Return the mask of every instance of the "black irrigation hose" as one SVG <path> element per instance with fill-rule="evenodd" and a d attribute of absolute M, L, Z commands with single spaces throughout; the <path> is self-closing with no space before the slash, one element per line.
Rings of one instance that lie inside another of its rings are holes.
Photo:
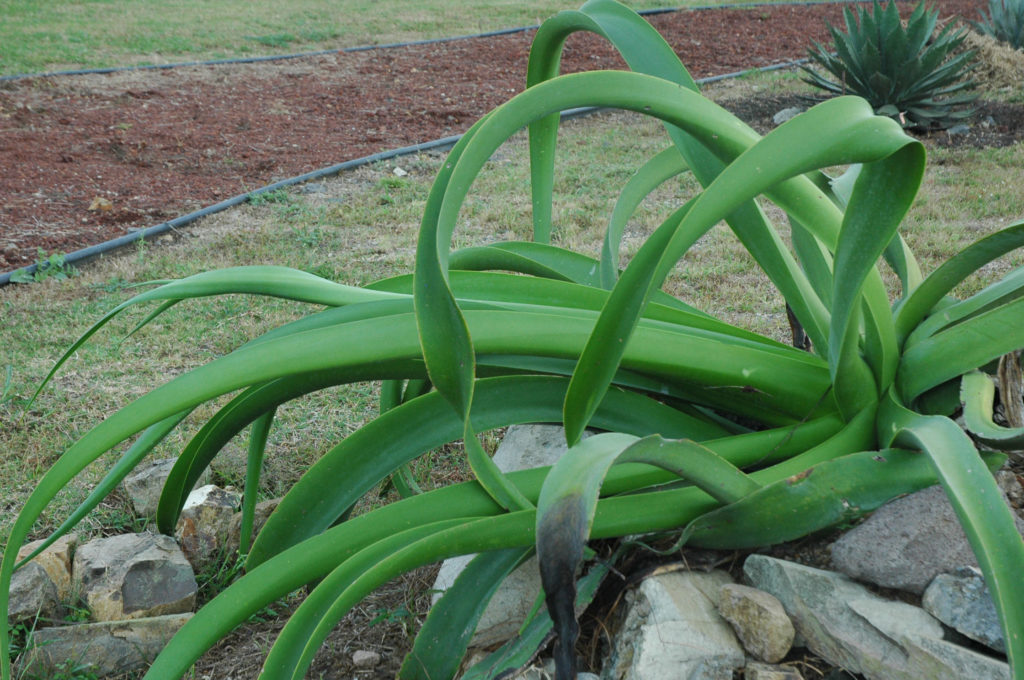
<path fill-rule="evenodd" d="M 347 161 L 273 183 L 247 193 L 237 195 L 215 204 L 157 225 L 132 232 L 111 240 L 75 251 L 65 256 L 64 263 L 68 265 L 84 262 L 117 249 L 160 236 L 179 227 L 185 226 L 202 218 L 241 204 L 255 196 L 297 184 L 334 175 L 373 163 L 426 151 L 451 148 L 463 135 L 455 135 L 435 140 L 390 150 Z M 768 72 L 788 68 L 807 61 L 803 59 L 742 71 L 699 79 L 695 82 L 705 84 L 743 76 L 753 72 Z M 39 268 L 35 263 L 10 272 L 0 273 L 0 286 L 8 285 L 15 274 L 33 275 Z M 582 107 L 562 112 L 562 119 L 578 117 L 598 111 L 598 107 Z"/>
<path fill-rule="evenodd" d="M 442 43 L 479 38 L 486 38 L 519 33 L 537 29 L 539 24 L 465 35 L 376 45 L 371 45 L 279 55 L 271 55 L 173 63 L 85 69 L 6 75 L 0 77 L 0 82 L 49 77 L 103 74 L 142 70 L 160 70 L 184 67 L 255 63 L 288 60 L 343 53 L 348 53 Z M 637 11 L 642 17 L 681 11 L 700 11 L 726 9 L 746 9 L 760 7 L 808 6 L 817 5 L 866 3 L 873 0 L 785 0 L 781 2 L 752 2 L 656 8 Z"/>

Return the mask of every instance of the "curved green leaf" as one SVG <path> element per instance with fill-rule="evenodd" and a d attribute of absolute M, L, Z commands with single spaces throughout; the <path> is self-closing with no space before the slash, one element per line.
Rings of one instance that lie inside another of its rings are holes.
<path fill-rule="evenodd" d="M 897 381 L 900 396 L 908 403 L 927 390 L 988 363 L 1007 353 L 1024 347 L 1024 333 L 1019 322 L 1024 312 L 1024 298 L 1019 298 L 1004 305 L 980 314 L 922 340 L 905 351 Z"/>
<path fill-rule="evenodd" d="M 701 516 L 688 525 L 683 535 L 688 545 L 714 549 L 751 549 L 797 539 L 822 529 L 857 518 L 896 497 L 935 484 L 935 472 L 927 458 L 919 453 L 890 449 L 851 454 L 810 467 L 804 472 L 767 486 L 737 502 Z"/>
<path fill-rule="evenodd" d="M 688 164 L 674 145 L 664 150 L 653 157 L 634 173 L 620 193 L 610 218 L 602 245 L 600 265 L 600 283 L 603 288 L 609 290 L 613 288 L 618 276 L 619 249 L 626 224 L 636 209 L 651 192 L 666 181 L 688 170 Z"/>
<path fill-rule="evenodd" d="M 884 444 L 911 447 L 922 450 L 935 466 L 940 480 L 981 567 L 997 610 L 1004 635 L 1011 668 L 1018 677 L 1024 661 L 1024 581 L 1020 577 L 1020 565 L 1024 563 L 1024 542 L 1017 530 L 1012 513 L 1004 501 L 992 475 L 988 470 L 968 437 L 952 420 L 939 416 L 923 416 L 906 409 L 892 390 L 882 403 L 879 418 L 879 435 Z"/>
<path fill-rule="evenodd" d="M 1024 245 L 1024 221 L 1013 225 L 977 241 L 947 260 L 933 272 L 898 305 L 895 317 L 895 329 L 901 344 L 915 328 L 955 286 L 977 271 L 984 265 L 1009 252 Z"/>
<path fill-rule="evenodd" d="M 507 576 L 520 564 L 532 554 L 532 549 L 512 549 L 480 554 L 473 558 L 439 600 L 433 605 L 416 638 L 412 649 L 405 658 L 398 676 L 399 680 L 432 680 L 454 678 L 479 621 L 494 594 Z"/>
<path fill-rule="evenodd" d="M 1011 428 L 998 425 L 992 420 L 995 391 L 995 385 L 991 377 L 979 370 L 964 375 L 961 382 L 960 399 L 963 406 L 963 415 L 966 429 L 977 439 L 990 447 L 1005 450 L 1019 450 L 1024 447 L 1024 427 Z"/>
<path fill-rule="evenodd" d="M 255 518 L 255 510 L 263 461 L 269 433 L 274 421 L 275 410 L 271 410 L 261 415 L 253 425 L 248 446 L 246 472 L 242 502 L 239 541 L 239 553 L 243 555 L 247 554 L 251 545 L 252 536 Z"/>

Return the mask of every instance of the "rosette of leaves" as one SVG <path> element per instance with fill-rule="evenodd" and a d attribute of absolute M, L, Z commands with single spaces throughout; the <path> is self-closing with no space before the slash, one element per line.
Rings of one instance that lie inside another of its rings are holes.
<path fill-rule="evenodd" d="M 591 0 L 579 10 L 560 13 L 540 27 L 530 54 L 527 89 L 478 121 L 455 146 L 437 176 L 424 210 L 414 272 L 357 289 L 294 270 L 266 266 L 201 273 L 142 292 L 109 312 L 70 349 L 58 366 L 110 319 L 134 305 L 157 303 L 147 320 L 194 297 L 230 294 L 278 296 L 317 305 L 317 309 L 151 391 L 107 418 L 73 444 L 43 476 L 14 521 L 8 545 L 22 545 L 37 518 L 66 484 L 111 448 L 135 438 L 93 493 L 50 538 L 69 530 L 198 405 L 234 392 L 183 449 L 162 493 L 157 525 L 170 532 L 194 482 L 225 445 L 251 427 L 242 534 L 251 532 L 255 487 L 277 406 L 310 392 L 353 381 L 382 380 L 382 414 L 326 452 L 289 491 L 251 544 L 243 538 L 247 573 L 202 608 L 156 658 L 146 678 L 180 678 L 203 652 L 261 608 L 303 585 L 314 586 L 270 648 L 261 678 L 301 678 L 331 628 L 368 593 L 404 571 L 458 554 L 480 553 L 429 615 L 401 672 L 401 678 L 452 678 L 489 596 L 512 569 L 536 549 L 548 606 L 512 641 L 468 674 L 488 679 L 523 662 L 554 629 L 559 679 L 574 677 L 575 603 L 590 596 L 605 567 L 598 565 L 576 576 L 588 539 L 675 530 L 692 546 L 744 549 L 789 540 L 870 511 L 894 497 L 940 481 L 947 493 L 986 577 L 1004 630 L 1015 679 L 1024 678 L 1024 545 L 990 471 L 1006 457 L 977 446 L 951 417 L 963 406 L 967 427 L 989 447 L 1018 447 L 1024 432 L 993 421 L 993 379 L 981 370 L 1024 345 L 1024 269 L 960 301 L 951 292 L 965 277 L 1024 244 L 1024 222 L 986 236 L 925 277 L 898 231 L 924 173 L 924 147 L 859 97 L 840 97 L 823 102 L 762 137 L 704 96 L 666 42 L 633 11 L 611 0 Z M 550 246 L 554 164 L 560 111 L 582 106 L 620 107 L 664 122 L 667 143 L 626 181 L 609 218 L 600 259 Z M 777 288 L 812 341 L 810 352 L 728 324 L 661 291 L 664 279 L 696 241 L 723 218 Z M 478 173 L 500 144 L 525 125 L 530 131 L 534 240 L 450 251 L 461 207 Z M 352 504 L 431 448 L 462 438 L 475 480 L 408 497 L 352 518 Z M 476 433 L 527 421 L 563 423 L 571 449 L 555 467 L 502 474 L 478 444 Z M 623 270 L 617 261 L 625 223 L 647 194 L 681 173 L 691 173 L 702 189 L 680 199 Z M 565 38 L 577 31 L 593 32 L 615 44 L 632 70 L 557 75 Z M 4 609 L 17 551 L 10 549 L 0 565 L 0 609 Z M 877 264 L 883 259 L 900 276 L 900 294 L 892 305 Z M 773 202 L 789 217 L 791 243 L 756 200 Z M 852 169 L 834 181 L 821 169 L 848 164 Z M 11 673 L 4 636 L 3 678 Z M 588 426 L 602 433 L 580 439 Z"/>
<path fill-rule="evenodd" d="M 1024 49 L 1024 0 L 989 0 L 988 7 L 988 13 L 981 11 L 982 21 L 970 23 L 978 31 L 1010 46 L 1015 49 Z"/>
<path fill-rule="evenodd" d="M 955 30 L 949 23 L 935 34 L 938 11 L 927 11 L 922 0 L 903 26 L 895 2 L 890 1 L 884 8 L 875 0 L 871 9 L 861 8 L 855 14 L 849 7 L 844 8 L 845 32 L 827 23 L 833 42 L 831 51 L 816 41 L 808 51 L 809 58 L 825 71 L 826 75 L 802 65 L 806 82 L 833 95 L 853 94 L 865 98 L 877 113 L 894 118 L 906 127 L 923 130 L 947 128 L 972 115 L 973 111 L 965 107 L 977 98 L 967 91 L 975 84 L 967 77 L 974 55 L 972 51 L 957 52 L 965 36 L 965 29 Z"/>

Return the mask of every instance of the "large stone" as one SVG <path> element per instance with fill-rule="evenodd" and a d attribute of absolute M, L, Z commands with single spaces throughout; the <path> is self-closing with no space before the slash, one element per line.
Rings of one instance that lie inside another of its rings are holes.
<path fill-rule="evenodd" d="M 1010 676 L 1007 664 L 945 641 L 941 624 L 922 609 L 906 603 L 885 600 L 842 575 L 760 555 L 751 555 L 744 564 L 744 574 L 754 586 L 777 597 L 811 650 L 829 662 L 871 680 L 947 680 L 951 678 L 970 678 L 974 680 L 1007 680 Z"/>
<path fill-rule="evenodd" d="M 537 561 L 534 557 L 518 567 L 501 585 L 483 614 L 470 644 L 471 647 L 485 647 L 508 639 L 517 632 L 542 591 Z M 504 472 L 554 465 L 567 450 L 564 430 L 560 425 L 515 425 L 508 429 L 493 457 L 495 464 Z M 433 586 L 435 592 L 434 603 L 450 587 L 474 555 L 467 555 L 444 561 Z M 583 433 L 586 438 L 591 433 Z"/>
<path fill-rule="evenodd" d="M 980 572 L 973 568 L 965 567 L 952 574 L 939 574 L 926 589 L 922 602 L 924 608 L 941 621 L 964 635 L 997 651 L 1005 653 L 1005 641 L 993 600 Z"/>
<path fill-rule="evenodd" d="M 71 577 L 73 556 L 78 543 L 78 537 L 74 534 L 68 534 L 60 538 L 31 560 L 42 566 L 56 587 L 58 598 L 63 602 L 69 600 L 72 594 L 72 581 Z M 41 539 L 24 545 L 19 551 L 17 556 L 19 561 L 23 559 L 36 550 L 45 540 Z"/>
<path fill-rule="evenodd" d="M 166 481 L 177 459 L 164 459 L 141 463 L 122 483 L 135 511 L 138 516 L 151 518 L 156 516 L 160 496 Z M 209 476 L 208 469 L 201 477 L 197 484 L 203 484 Z"/>
<path fill-rule="evenodd" d="M 563 456 L 567 449 L 564 429 L 560 425 L 530 424 L 509 427 L 493 457 L 495 464 L 504 472 L 508 472 L 553 465 Z M 591 433 L 583 433 L 585 438 Z"/>
<path fill-rule="evenodd" d="M 100 677 L 128 672 L 148 666 L 169 640 L 193 614 L 177 614 L 161 617 L 47 628 L 35 631 L 31 650 L 24 657 L 20 664 L 26 675 L 40 677 L 54 677 L 58 671 L 67 670 L 68 665 L 88 670 Z"/>
<path fill-rule="evenodd" d="M 536 557 L 532 557 L 517 568 L 509 575 L 495 593 L 482 615 L 470 643 L 471 647 L 486 648 L 509 639 L 515 635 L 533 607 L 541 591 L 538 562 Z M 432 597 L 434 604 L 455 581 L 475 555 L 466 555 L 444 560 L 434 584 L 435 593 Z"/>
<path fill-rule="evenodd" d="M 256 504 L 254 510 L 254 520 L 252 538 L 256 536 L 265 524 L 271 514 L 275 511 L 281 500 L 279 497 L 265 501 Z M 230 556 L 239 551 L 240 547 L 240 536 L 242 513 L 238 512 L 232 516 L 229 527 L 225 553 Z"/>
<path fill-rule="evenodd" d="M 184 505 L 176 526 L 175 535 L 186 557 L 197 573 L 213 565 L 224 560 L 227 555 L 226 546 L 233 517 L 241 500 L 241 494 L 233 490 L 220 488 L 214 485 L 206 485 L 191 492 Z"/>
<path fill-rule="evenodd" d="M 885 587 L 921 594 L 937 574 L 952 572 L 962 566 L 977 566 L 977 561 L 944 491 L 937 485 L 885 504 L 865 521 L 847 533 L 835 543 L 832 549 L 833 564 L 836 569 L 851 577 Z M 1024 520 L 1016 517 L 1018 530 L 1024 535 Z"/>
<path fill-rule="evenodd" d="M 718 606 L 719 612 L 731 625 L 747 652 L 760 661 L 775 663 L 782 660 L 788 653 L 792 645 L 795 635 L 794 627 L 778 599 L 767 593 L 750 587 L 737 584 L 725 584 L 719 593 Z"/>
<path fill-rule="evenodd" d="M 77 549 L 74 561 L 74 577 L 81 585 L 82 596 L 96 621 L 107 621 L 141 618 L 188 612 L 195 606 L 197 586 L 193 570 L 175 541 L 167 536 L 145 533 L 123 535 L 93 540 Z"/>
<path fill-rule="evenodd" d="M 673 572 L 646 579 L 635 591 L 628 594 L 626 618 L 615 639 L 614 649 L 602 672 L 602 680 L 662 680 L 666 678 L 686 678 L 690 680 L 732 680 L 734 671 L 743 667 L 746 662 L 745 654 L 730 625 L 719 615 L 715 605 L 721 587 L 732 580 L 725 572 Z"/>
<path fill-rule="evenodd" d="M 11 580 L 7 620 L 11 624 L 39 619 L 43 620 L 56 618 L 60 612 L 60 602 L 57 588 L 44 568 L 39 563 L 31 561 L 14 573 Z"/>

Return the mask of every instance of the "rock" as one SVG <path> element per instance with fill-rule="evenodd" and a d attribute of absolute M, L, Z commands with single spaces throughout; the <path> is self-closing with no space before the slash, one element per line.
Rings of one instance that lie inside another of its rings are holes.
<path fill-rule="evenodd" d="M 792 119 L 804 111 L 805 109 L 801 107 L 789 107 L 777 112 L 773 117 L 773 121 L 775 125 L 779 125 Z"/>
<path fill-rule="evenodd" d="M 497 590 L 480 618 L 476 631 L 470 642 L 470 647 L 489 647 L 509 639 L 515 635 L 533 607 L 541 591 L 538 562 L 536 557 L 532 557 L 511 573 Z M 434 584 L 434 604 L 454 582 L 475 555 L 466 555 L 444 560 Z"/>
<path fill-rule="evenodd" d="M 175 535 L 184 554 L 196 572 L 201 572 L 212 565 L 223 561 L 227 553 L 226 546 L 232 520 L 242 497 L 237 491 L 222 489 L 214 485 L 206 485 L 191 492 L 185 503 L 176 526 Z"/>
<path fill-rule="evenodd" d="M 40 677 L 53 677 L 70 662 L 76 667 L 89 670 L 99 677 L 129 672 L 148 666 L 170 639 L 193 614 L 187 613 L 150 618 L 47 628 L 35 631 L 33 635 L 34 645 L 19 665 L 26 675 Z"/>
<path fill-rule="evenodd" d="M 1022 487 L 1019 479 L 1016 474 L 1009 470 L 1000 470 L 995 476 L 998 485 L 1001 490 L 1006 496 L 1011 506 L 1018 510 L 1018 515 L 1021 508 L 1024 508 L 1024 487 Z"/>
<path fill-rule="evenodd" d="M 945 680 L 964 677 L 974 680 L 1007 680 L 1010 676 L 1007 664 L 943 640 L 943 629 L 940 623 L 923 610 L 910 604 L 885 600 L 842 575 L 760 555 L 751 555 L 744 564 L 745 577 L 756 587 L 772 594 L 780 600 L 799 634 L 805 638 L 809 649 L 830 663 L 871 680 Z"/>
<path fill-rule="evenodd" d="M 254 509 L 254 520 L 252 536 L 254 538 L 280 503 L 280 497 L 257 503 Z M 227 555 L 233 555 L 240 550 L 240 535 L 242 512 L 237 512 L 232 517 L 229 526 L 225 551 Z"/>
<path fill-rule="evenodd" d="M 885 587 L 921 594 L 938 573 L 950 573 L 961 566 L 977 566 L 977 562 L 943 489 L 937 485 L 885 504 L 866 520 L 839 539 L 832 547 L 833 567 L 849 576 Z M 1024 520 L 1016 517 L 1018 531 L 1024 534 Z"/>
<path fill-rule="evenodd" d="M 968 125 L 962 123 L 951 127 L 946 130 L 948 136 L 953 136 L 967 134 L 972 128 Z"/>
<path fill-rule="evenodd" d="M 159 499 L 164 485 L 176 461 L 175 459 L 163 459 L 142 464 L 123 480 L 123 484 L 126 494 L 130 500 L 137 515 L 141 517 L 154 518 L 157 512 Z M 199 485 L 209 476 L 207 469 L 201 477 Z"/>
<path fill-rule="evenodd" d="M 71 583 L 72 563 L 74 552 L 78 544 L 78 537 L 74 534 L 69 534 L 61 537 L 32 560 L 42 566 L 56 587 L 58 598 L 62 601 L 70 600 L 72 592 Z M 44 540 L 38 540 L 24 545 L 18 552 L 18 561 L 22 560 L 34 551 Z"/>
<path fill-rule="evenodd" d="M 470 644 L 471 648 L 489 646 L 508 639 L 516 633 L 542 591 L 536 558 L 532 558 L 516 569 L 498 589 L 482 616 Z M 507 431 L 492 459 L 503 472 L 553 465 L 567 450 L 564 430 L 560 425 L 513 425 Z M 435 603 L 452 584 L 474 555 L 466 555 L 444 561 L 433 586 Z M 584 437 L 591 435 L 585 432 Z"/>
<path fill-rule="evenodd" d="M 602 672 L 602 680 L 662 680 L 666 678 L 686 678 L 690 680 L 731 680 L 734 671 L 743 667 L 746 661 L 743 649 L 729 625 L 718 613 L 715 606 L 721 587 L 732 580 L 724 571 L 707 572 L 673 572 L 648 578 L 633 592 L 626 595 L 627 611 L 625 620 L 616 637 L 613 651 Z"/>
<path fill-rule="evenodd" d="M 495 464 L 504 472 L 508 472 L 552 465 L 556 463 L 567 450 L 564 428 L 557 425 L 529 424 L 513 426 L 508 429 L 493 457 Z M 584 433 L 585 438 L 591 433 Z"/>
<path fill-rule="evenodd" d="M 973 568 L 966 567 L 957 570 L 954 574 L 939 574 L 926 589 L 922 602 L 923 607 L 935 617 L 964 635 L 1001 653 L 1006 653 L 1005 641 L 993 600 L 980 572 Z"/>
<path fill-rule="evenodd" d="M 378 653 L 373 651 L 359 650 L 352 655 L 352 663 L 357 668 L 372 668 L 377 666 L 381 661 L 381 655 Z"/>
<path fill-rule="evenodd" d="M 174 540 L 167 536 L 144 533 L 96 539 L 80 547 L 75 554 L 73 572 L 75 581 L 80 582 L 82 596 L 96 621 L 115 621 L 190 612 L 195 604 L 197 585 L 192 568 Z"/>
<path fill-rule="evenodd" d="M 795 636 L 795 629 L 781 604 L 775 597 L 753 588 L 737 584 L 725 584 L 719 593 L 718 610 L 724 619 L 729 622 L 747 652 L 759 660 L 771 663 L 779 662 L 788 654 Z"/>
<path fill-rule="evenodd" d="M 803 676 L 798 669 L 790 666 L 774 665 L 751 661 L 747 663 L 744 672 L 744 680 L 803 680 Z"/>
<path fill-rule="evenodd" d="M 58 617 L 61 609 L 57 586 L 53 582 L 44 567 L 33 560 L 14 573 L 11 580 L 7 620 L 12 625 L 21 622 L 39 619 L 53 619 Z"/>

